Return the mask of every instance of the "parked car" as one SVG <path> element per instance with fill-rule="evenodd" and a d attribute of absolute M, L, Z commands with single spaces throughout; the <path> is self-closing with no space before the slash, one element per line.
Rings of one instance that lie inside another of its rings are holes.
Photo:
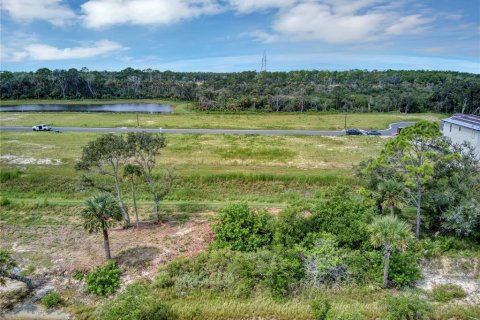
<path fill-rule="evenodd" d="M 33 132 L 34 131 L 50 131 L 53 129 L 49 126 L 44 124 L 39 124 L 32 127 Z"/>
<path fill-rule="evenodd" d="M 358 129 L 350 129 L 346 130 L 346 135 L 362 135 L 362 132 Z"/>
<path fill-rule="evenodd" d="M 382 134 L 378 131 L 374 130 L 370 130 L 369 131 L 368 130 L 366 134 L 368 135 L 379 136 Z"/>

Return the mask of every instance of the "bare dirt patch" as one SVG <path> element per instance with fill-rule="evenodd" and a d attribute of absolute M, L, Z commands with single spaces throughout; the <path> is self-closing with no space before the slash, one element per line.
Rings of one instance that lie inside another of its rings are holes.
<path fill-rule="evenodd" d="M 60 226 L 28 227 L 9 226 L 5 225 L 1 227 L 2 247 L 9 249 L 16 253 L 23 269 L 33 263 L 36 267 L 36 273 L 46 277 L 68 276 L 75 270 L 88 271 L 104 263 L 103 239 L 101 235 L 88 235 L 80 226 L 70 225 Z M 110 243 L 113 258 L 117 260 L 122 269 L 125 270 L 125 276 L 130 281 L 143 277 L 153 277 L 159 266 L 179 256 L 191 257 L 206 249 L 214 237 L 209 222 L 203 220 L 191 221 L 179 225 L 167 224 L 158 225 L 147 223 L 142 224 L 138 230 L 134 228 L 126 229 L 117 228 L 110 231 Z"/>

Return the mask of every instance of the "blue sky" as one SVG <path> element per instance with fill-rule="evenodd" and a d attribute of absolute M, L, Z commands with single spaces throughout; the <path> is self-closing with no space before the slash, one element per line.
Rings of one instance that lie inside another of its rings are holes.
<path fill-rule="evenodd" d="M 1 70 L 26 71 L 47 67 L 51 69 L 87 67 L 92 70 L 120 70 L 127 67 L 179 71 L 229 71 L 260 70 L 263 51 L 267 52 L 267 68 L 271 71 L 307 69 L 330 70 L 365 69 L 414 69 L 449 70 L 480 73 L 480 0 L 398 0 L 394 1 L 374 0 L 120 0 L 1 0 Z"/>

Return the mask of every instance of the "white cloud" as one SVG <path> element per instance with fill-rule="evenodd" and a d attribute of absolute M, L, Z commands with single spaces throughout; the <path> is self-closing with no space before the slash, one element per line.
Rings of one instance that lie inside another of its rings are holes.
<path fill-rule="evenodd" d="M 426 18 L 419 14 L 414 14 L 416 15 L 411 15 L 402 17 L 394 24 L 390 26 L 386 29 L 386 34 L 393 35 L 416 34 L 421 33 L 425 30 L 428 23 L 433 20 Z"/>
<path fill-rule="evenodd" d="M 181 20 L 197 17 L 202 15 L 218 13 L 221 9 L 219 4 L 214 0 L 111 0 L 89 0 L 81 6 L 83 14 L 82 18 L 85 26 L 89 28 L 99 28 L 122 24 L 149 25 L 165 25 L 177 22 Z"/>
<path fill-rule="evenodd" d="M 277 8 L 277 13 L 274 17 L 270 31 L 262 30 L 247 33 L 253 38 L 268 43 L 281 40 L 294 41 L 319 41 L 334 44 L 349 44 L 370 42 L 384 40 L 389 37 L 410 34 L 418 34 L 427 30 L 434 18 L 428 18 L 421 14 L 415 14 L 407 15 L 405 6 L 407 2 L 399 0 L 393 3 L 383 0 L 291 0 L 230 0 L 235 9 L 242 14 L 267 8 Z"/>
<path fill-rule="evenodd" d="M 1 9 L 7 12 L 15 20 L 28 22 L 34 20 L 44 20 L 56 26 L 64 26 L 76 19 L 75 13 L 67 6 L 62 4 L 62 0 L 2 0 L 2 4 Z"/>
<path fill-rule="evenodd" d="M 295 4 L 298 0 L 230 0 L 230 4 L 234 9 L 240 13 L 250 13 L 255 11 L 259 11 L 274 8 L 282 8 L 289 7 Z"/>
<path fill-rule="evenodd" d="M 269 33 L 259 30 L 254 30 L 256 31 L 248 32 L 240 34 L 241 37 L 248 36 L 252 38 L 257 41 L 260 41 L 266 43 L 273 43 L 277 41 L 279 37 L 275 34 Z"/>
<path fill-rule="evenodd" d="M 284 35 L 293 40 L 319 40 L 331 43 L 348 43 L 369 41 L 376 37 L 379 29 L 386 19 L 386 15 L 375 12 L 368 12 L 364 14 L 353 14 L 352 9 L 341 6 L 341 13 L 334 11 L 334 7 L 328 5 L 315 2 L 309 2 L 300 4 L 290 9 L 280 13 L 273 25 L 273 29 L 279 33 Z"/>
<path fill-rule="evenodd" d="M 101 40 L 85 46 L 60 49 L 49 45 L 41 44 L 29 44 L 22 50 L 17 50 L 10 48 L 2 47 L 2 58 L 6 61 L 14 61 L 31 60 L 44 61 L 57 60 L 82 59 L 94 57 L 112 53 L 126 49 L 119 44 L 115 42 L 107 40 Z"/>

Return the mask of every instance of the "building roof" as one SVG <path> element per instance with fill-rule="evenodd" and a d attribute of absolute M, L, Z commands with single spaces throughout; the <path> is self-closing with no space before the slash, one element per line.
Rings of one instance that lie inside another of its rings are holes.
<path fill-rule="evenodd" d="M 479 116 L 463 114 L 456 114 L 451 117 L 446 119 L 443 119 L 444 122 L 455 124 L 464 127 L 472 129 L 478 131 L 480 131 L 480 118 Z"/>

